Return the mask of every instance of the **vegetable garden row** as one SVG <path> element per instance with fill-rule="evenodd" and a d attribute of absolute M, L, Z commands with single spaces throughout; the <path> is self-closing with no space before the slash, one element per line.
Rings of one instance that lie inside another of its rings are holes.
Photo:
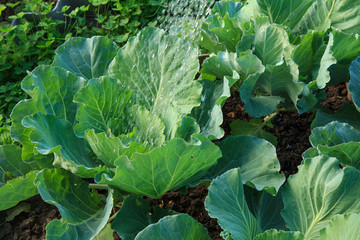
<path fill-rule="evenodd" d="M 21 87 L 30 97 L 17 103 L 11 114 L 11 136 L 20 146 L 14 144 L 0 146 L 0 210 L 8 209 L 38 193 L 45 202 L 57 206 L 62 218 L 51 221 L 46 228 L 46 239 L 113 239 L 113 231 L 123 239 L 211 239 L 205 227 L 190 216 L 158 207 L 151 208 L 144 197 L 159 198 L 169 191 L 203 184 L 209 186 L 204 206 L 211 217 L 216 219 L 223 231 L 220 236 L 225 239 L 308 239 L 360 239 L 360 59 L 360 39 L 360 2 L 356 0 L 310 0 L 298 1 L 276 0 L 249 0 L 245 2 L 218 1 L 194 36 L 185 35 L 193 27 L 184 23 L 184 30 L 177 35 L 170 35 L 160 28 L 145 27 L 121 48 L 107 37 L 97 36 L 89 38 L 73 37 L 57 48 L 51 64 L 38 66 L 22 80 Z M 303 160 L 297 173 L 286 178 L 280 167 L 276 152 L 277 138 L 263 130 L 280 111 L 312 112 L 316 114 L 311 124 L 310 149 L 303 153 Z M 224 138 L 222 106 L 230 95 L 230 89 L 238 91 L 246 112 L 252 117 L 252 125 L 241 120 L 230 126 L 239 134 Z M 326 98 L 325 87 L 347 81 L 353 102 L 332 115 L 321 109 L 320 101 Z M 210 54 L 200 66 L 198 56 L 202 54 Z M 120 209 L 112 215 L 113 208 L 121 205 Z"/>

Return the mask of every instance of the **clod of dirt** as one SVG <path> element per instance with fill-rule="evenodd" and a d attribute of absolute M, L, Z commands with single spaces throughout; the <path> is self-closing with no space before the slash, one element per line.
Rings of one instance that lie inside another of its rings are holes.
<path fill-rule="evenodd" d="M 209 233 L 210 237 L 214 240 L 221 240 L 220 233 L 222 231 L 216 220 L 211 218 L 206 210 L 204 205 L 204 201 L 208 193 L 208 189 L 201 184 L 193 188 L 188 188 L 188 192 L 185 196 L 177 190 L 168 192 L 164 194 L 161 198 L 157 199 L 146 198 L 150 205 L 151 206 L 160 206 L 165 209 L 170 209 L 180 213 L 187 213 L 195 219 L 206 227 Z"/>
<path fill-rule="evenodd" d="M 56 207 L 45 202 L 41 198 L 39 194 L 25 201 L 31 204 L 31 212 L 22 212 L 11 221 L 4 224 L 0 226 L 0 239 L 5 240 L 24 240 L 45 239 L 46 233 L 45 229 L 47 224 L 51 221 L 55 219 L 60 219 L 61 217 Z M 6 211 L 0 211 L 0 224 L 5 222 L 6 216 L 7 216 Z"/>

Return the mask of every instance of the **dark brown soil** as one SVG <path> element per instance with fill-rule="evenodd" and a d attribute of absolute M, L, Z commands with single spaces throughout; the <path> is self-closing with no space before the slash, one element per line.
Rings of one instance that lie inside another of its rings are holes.
<path fill-rule="evenodd" d="M 249 121 L 252 119 L 251 118 L 247 112 L 246 113 L 243 107 L 244 105 L 240 98 L 239 92 L 232 89 L 231 90 L 231 95 L 226 101 L 223 107 L 222 106 L 223 118 L 223 124 L 220 126 L 224 129 L 225 133 L 223 139 L 229 136 L 230 136 L 230 130 L 231 132 L 230 124 L 232 121 L 237 120 Z"/>
<path fill-rule="evenodd" d="M 210 218 L 204 206 L 204 201 L 208 193 L 208 189 L 201 184 L 193 188 L 188 188 L 188 192 L 185 196 L 177 190 L 168 192 L 159 199 L 154 199 L 146 198 L 151 206 L 159 205 L 161 207 L 165 209 L 170 209 L 180 213 L 187 213 L 199 222 L 203 224 L 207 228 L 210 235 L 212 239 L 217 240 L 221 240 L 220 233 L 222 231 L 215 219 Z"/>
<path fill-rule="evenodd" d="M 5 222 L 7 215 L 7 211 L 0 211 L 0 239 L 5 240 L 38 240 L 45 239 L 45 229 L 47 224 L 54 219 L 60 219 L 61 217 L 56 207 L 52 205 L 48 204 L 41 199 L 40 195 L 37 195 L 25 201 L 30 204 L 31 208 L 31 212 L 22 212 L 11 221 L 9 222 Z"/>
<path fill-rule="evenodd" d="M 310 126 L 311 122 L 309 120 L 311 113 L 298 114 L 297 112 L 280 112 L 272 121 L 274 128 L 272 129 L 266 129 L 270 132 L 277 138 L 278 144 L 276 148 L 277 156 L 279 160 L 281 166 L 281 170 L 285 175 L 286 177 L 297 172 L 297 166 L 301 163 L 302 159 L 302 153 L 312 146 L 309 141 L 309 137 L 311 133 Z"/>
<path fill-rule="evenodd" d="M 345 83 L 341 83 L 339 84 L 334 86 L 330 86 L 325 89 L 325 90 L 327 94 L 327 99 L 321 102 L 322 105 L 324 109 L 328 109 L 334 112 L 338 109 L 339 109 L 341 105 L 351 103 L 351 102 L 348 97 L 348 91 Z"/>

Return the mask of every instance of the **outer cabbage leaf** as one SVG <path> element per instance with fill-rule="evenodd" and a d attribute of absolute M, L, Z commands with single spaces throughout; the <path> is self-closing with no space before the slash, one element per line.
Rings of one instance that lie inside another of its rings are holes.
<path fill-rule="evenodd" d="M 84 80 L 79 78 L 67 71 L 59 67 L 43 66 L 39 66 L 28 76 L 22 81 L 22 87 L 32 98 L 28 100 L 24 100 L 19 102 L 12 111 L 11 118 L 13 122 L 11 129 L 11 137 L 23 144 L 23 160 L 34 160 L 39 158 L 35 153 L 34 144 L 30 141 L 29 136 L 31 129 L 27 128 L 22 125 L 22 121 L 25 117 L 39 112 L 45 114 L 50 114 L 62 119 L 66 119 L 72 122 L 75 120 L 75 116 L 77 109 L 77 105 L 73 101 L 74 94 L 85 84 Z"/>
<path fill-rule="evenodd" d="M 244 196 L 243 185 L 241 177 L 241 170 L 238 168 L 230 170 L 213 180 L 212 184 L 210 185 L 208 195 L 205 200 L 205 207 L 209 213 L 209 216 L 213 218 L 217 218 L 220 226 L 224 231 L 228 231 L 231 235 L 233 239 L 253 239 L 258 234 L 262 232 L 261 228 L 257 219 L 253 216 L 248 207 Z"/>
<path fill-rule="evenodd" d="M 291 240 L 303 240 L 304 238 L 304 237 L 301 233 L 297 232 L 289 231 L 284 231 L 280 230 L 280 231 L 273 229 L 272 230 L 268 230 L 256 236 L 257 237 L 253 240 Z"/>
<path fill-rule="evenodd" d="M 258 191 L 245 185 L 244 186 L 244 193 L 248 208 L 257 220 L 262 230 L 274 229 L 278 229 L 286 230 L 285 222 L 281 216 L 280 213 L 284 206 L 279 192 L 276 196 L 273 196 L 264 191 Z"/>
<path fill-rule="evenodd" d="M 75 75 L 59 67 L 47 66 L 43 65 L 36 68 L 31 74 L 24 78 L 21 85 L 23 90 L 29 94 L 33 98 L 36 103 L 36 109 L 34 109 L 33 113 L 39 112 L 56 116 L 57 118 L 67 120 L 71 122 L 74 122 L 77 109 L 77 104 L 73 102 L 73 97 L 78 90 L 85 85 L 84 79 L 79 78 Z"/>
<path fill-rule="evenodd" d="M 211 240 L 205 227 L 187 214 L 179 214 L 174 216 L 168 216 L 161 219 L 158 223 L 149 225 L 148 227 L 143 230 L 136 236 L 135 240 L 156 240 L 160 239 L 177 240 L 188 240 L 192 239 L 207 240 Z"/>
<path fill-rule="evenodd" d="M 35 147 L 39 153 L 46 155 L 53 152 L 55 156 L 55 160 L 54 164 L 62 167 L 82 177 L 94 177 L 96 173 L 97 173 L 103 169 L 98 163 L 91 159 L 88 149 L 87 149 L 85 140 L 76 137 L 73 131 L 71 123 L 65 120 L 57 118 L 51 115 L 45 115 L 37 113 L 29 117 L 24 118 L 23 123 L 24 126 L 34 128 L 30 135 L 30 140 L 34 143 L 36 143 Z"/>
<path fill-rule="evenodd" d="M 1 183 L 5 183 L 7 179 L 6 175 L 10 172 L 13 177 L 24 176 L 31 171 L 34 170 L 40 169 L 40 167 L 35 163 L 30 164 L 23 161 L 21 157 L 21 148 L 15 145 L 1 145 L 0 148 L 0 181 Z"/>
<path fill-rule="evenodd" d="M 220 51 L 225 51 L 236 52 L 236 45 L 240 40 L 243 34 L 242 28 L 241 26 L 242 22 L 240 20 L 242 11 L 243 3 L 239 2 L 229 1 L 222 1 L 215 3 L 211 13 L 207 18 L 201 29 L 201 36 L 200 40 L 198 44 L 212 53 L 217 53 Z"/>
<path fill-rule="evenodd" d="M 148 202 L 141 197 L 134 195 L 129 195 L 124 201 L 120 209 L 111 225 L 112 227 L 118 234 L 123 240 L 133 240 L 137 234 L 149 225 L 158 222 L 162 218 L 168 215 L 177 214 L 171 210 L 163 209 L 157 206 L 152 210 Z"/>
<path fill-rule="evenodd" d="M 63 220 L 54 220 L 49 223 L 46 228 L 47 234 L 47 239 L 68 239 L 81 240 L 90 239 L 99 233 L 106 224 L 111 212 L 113 205 L 112 193 L 110 191 L 105 203 L 102 203 L 99 196 L 96 191 L 90 192 L 88 187 L 88 183 L 68 172 L 64 170 L 58 169 L 56 170 L 44 170 L 39 173 L 35 180 L 37 186 L 42 198 L 47 202 L 56 206 L 59 210 L 62 216 Z"/>
<path fill-rule="evenodd" d="M 225 77 L 223 81 L 218 81 L 214 82 L 210 80 L 202 80 L 203 89 L 201 101 L 202 101 L 200 106 L 193 109 L 191 114 L 196 120 L 200 126 L 201 133 L 208 137 L 210 140 L 219 139 L 224 136 L 224 130 L 220 126 L 223 122 L 223 116 L 221 108 L 230 94 L 229 82 Z"/>
<path fill-rule="evenodd" d="M 87 86 L 79 90 L 74 97 L 74 102 L 79 104 L 80 106 L 77 113 L 76 118 L 79 123 L 75 127 L 75 133 L 81 138 L 87 130 L 94 129 L 96 133 L 105 132 L 109 134 L 118 132 L 115 130 L 121 126 L 122 116 L 124 113 L 125 108 L 129 103 L 131 95 L 130 91 L 124 91 L 124 90 L 116 79 L 105 77 L 93 79 L 88 82 Z"/>
<path fill-rule="evenodd" d="M 54 115 L 62 119 L 66 119 L 70 121 L 74 121 L 77 108 L 76 104 L 72 102 L 74 94 L 85 84 L 84 80 L 79 78 L 67 71 L 59 67 L 39 66 L 29 75 L 22 81 L 22 88 L 33 98 L 26 100 L 20 101 L 14 108 L 11 114 L 11 118 L 13 122 L 10 133 L 12 138 L 22 143 L 23 147 L 23 160 L 34 160 L 40 158 L 34 154 L 34 144 L 30 142 L 29 135 L 31 130 L 24 127 L 21 122 L 25 117 L 39 112 L 46 114 Z"/>
<path fill-rule="evenodd" d="M 309 7 L 307 11 L 294 29 L 295 32 L 302 33 L 306 33 L 310 29 L 321 31 L 327 30 L 330 26 L 348 33 L 358 33 L 360 30 L 359 24 L 360 22 L 360 7 L 356 0 L 312 0 L 313 4 Z"/>
<path fill-rule="evenodd" d="M 355 106 L 351 104 L 343 104 L 336 112 L 335 114 L 331 113 L 328 112 L 324 110 L 320 110 L 316 113 L 316 117 L 315 118 L 311 124 L 311 128 L 313 129 L 317 127 L 324 126 L 329 123 L 333 121 L 335 121 L 347 123 L 353 127 L 358 131 L 360 131 L 360 124 L 359 120 L 360 118 L 360 114 L 357 110 Z"/>
<path fill-rule="evenodd" d="M 346 214 L 344 215 L 338 215 L 334 217 L 333 217 L 328 226 L 320 231 L 320 240 L 336 240 L 341 239 L 352 240 L 356 240 L 359 238 L 360 234 L 360 228 L 358 227 L 360 224 L 360 214 Z"/>
<path fill-rule="evenodd" d="M 320 230 L 324 228 L 336 214 L 357 213 L 360 211 L 360 193 L 358 190 L 360 186 L 360 171 L 352 167 L 339 168 L 339 160 L 325 156 L 321 156 L 310 159 L 304 159 L 303 164 L 299 166 L 299 170 L 297 174 L 290 176 L 283 189 L 282 195 L 284 202 L 284 208 L 282 215 L 289 229 L 293 231 L 300 231 L 305 237 L 305 239 L 318 239 Z"/>
<path fill-rule="evenodd" d="M 74 37 L 70 39 L 56 49 L 54 61 L 53 65 L 61 67 L 75 74 L 88 80 L 106 75 L 108 67 L 111 62 L 115 56 L 118 49 L 117 45 L 110 40 L 106 37 L 100 36 L 95 36 L 91 38 Z"/>
<path fill-rule="evenodd" d="M 109 67 L 108 75 L 119 79 L 123 87 L 128 89 L 133 93 L 132 97 L 132 101 L 147 108 L 151 114 L 156 114 L 162 119 L 166 128 L 165 132 L 168 139 L 173 138 L 176 131 L 177 123 L 183 116 L 189 113 L 193 107 L 200 105 L 201 89 L 200 83 L 193 81 L 199 67 L 198 58 L 198 52 L 196 48 L 192 47 L 190 43 L 174 36 L 166 35 L 164 31 L 156 28 L 144 28 L 135 38 L 130 38 L 126 45 L 119 50 L 115 58 L 111 63 Z"/>
<path fill-rule="evenodd" d="M 240 167 L 243 183 L 252 187 L 258 190 L 265 190 L 274 195 L 275 195 L 285 180 L 285 176 L 283 174 L 279 174 L 280 169 L 280 165 L 276 155 L 276 150 L 274 146 L 265 140 L 250 136 L 230 136 L 218 144 L 224 157 L 218 160 L 218 164 L 211 168 L 207 173 L 207 177 L 213 178 L 233 168 Z"/>
<path fill-rule="evenodd" d="M 349 124 L 336 122 L 332 122 L 323 127 L 318 127 L 313 129 L 310 137 L 310 141 L 313 146 L 317 148 L 319 152 L 325 155 L 339 159 L 341 164 L 345 165 L 349 165 L 360 169 L 360 132 L 356 130 L 351 126 Z"/>
<path fill-rule="evenodd" d="M 32 183 L 36 175 L 36 170 L 41 168 L 35 163 L 30 164 L 23 161 L 21 155 L 21 148 L 15 145 L 2 145 L 0 148 L 0 211 L 13 207 L 21 201 L 31 197 L 38 194 L 37 187 Z"/>
<path fill-rule="evenodd" d="M 353 61 L 350 67 L 350 75 L 351 77 L 349 83 L 349 91 L 351 92 L 353 101 L 358 111 L 360 112 L 360 57 L 357 57 L 356 60 Z"/>
<path fill-rule="evenodd" d="M 290 27 L 291 29 L 295 27 L 299 22 L 309 8 L 316 0 L 306 0 L 302 1 L 286 0 L 257 0 L 260 12 L 268 16 L 271 22 L 274 23 L 286 25 Z M 254 4 L 255 1 L 250 1 L 251 4 Z"/>
<path fill-rule="evenodd" d="M 262 62 L 265 66 L 270 65 L 275 65 L 281 62 L 285 56 L 286 61 L 290 62 L 290 55 L 292 48 L 293 48 L 289 42 L 288 36 L 285 30 L 276 25 L 269 24 L 261 18 L 257 18 L 254 23 L 255 25 L 255 36 L 253 44 L 254 46 L 254 53 Z"/>
<path fill-rule="evenodd" d="M 4 185 L 0 187 L 0 211 L 8 209 L 16 205 L 20 202 L 38 194 L 37 189 L 33 182 L 36 176 L 36 171 L 32 171 L 24 175 L 7 181 Z"/>
<path fill-rule="evenodd" d="M 220 149 L 204 136 L 200 134 L 194 134 L 192 143 L 188 143 L 181 139 L 175 139 L 171 140 L 161 147 L 156 148 L 146 153 L 134 153 L 129 160 L 128 156 L 123 156 L 115 161 L 116 168 L 115 175 L 112 177 L 107 174 L 103 173 L 100 183 L 105 183 L 125 191 L 138 194 L 142 194 L 154 198 L 158 198 L 171 189 L 178 188 L 195 181 L 199 179 L 205 174 L 207 169 L 215 164 L 217 160 L 221 155 Z"/>

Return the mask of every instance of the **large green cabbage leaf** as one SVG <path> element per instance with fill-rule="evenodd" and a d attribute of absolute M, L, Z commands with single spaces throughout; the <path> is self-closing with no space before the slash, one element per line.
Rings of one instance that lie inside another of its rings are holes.
<path fill-rule="evenodd" d="M 108 38 L 103 36 L 95 36 L 91 38 L 84 38 L 80 37 L 72 38 L 67 41 L 58 48 L 56 49 L 55 54 L 53 65 L 61 67 L 71 72 L 76 75 L 84 78 L 88 80 L 106 75 L 109 65 L 115 56 L 118 49 L 117 45 Z"/>
<path fill-rule="evenodd" d="M 130 158 L 123 156 L 115 161 L 116 168 L 114 177 L 107 173 L 103 173 L 99 182 L 104 183 L 128 192 L 145 195 L 154 198 L 158 198 L 168 191 L 191 183 L 199 179 L 206 174 L 206 170 L 215 164 L 221 156 L 220 149 L 204 136 L 200 134 L 194 134 L 192 137 L 192 142 L 188 143 L 182 139 L 176 138 L 167 142 L 164 146 L 156 148 L 146 153 L 134 153 Z"/>
<path fill-rule="evenodd" d="M 228 171 L 214 180 L 210 186 L 208 195 L 205 200 L 205 207 L 212 218 L 217 218 L 220 226 L 223 230 L 231 234 L 231 239 L 253 239 L 260 233 L 270 227 L 278 227 L 284 224 L 278 225 L 271 221 L 278 216 L 281 206 L 281 201 L 275 200 L 273 196 L 269 195 L 261 197 L 261 196 L 254 197 L 258 199 L 252 199 L 250 194 L 247 199 L 245 198 L 240 168 L 236 168 Z M 258 204 L 262 204 L 260 209 Z M 278 221 L 276 218 L 274 222 Z M 250 205 L 251 211 L 249 208 Z"/>
<path fill-rule="evenodd" d="M 328 156 L 337 158 L 342 165 L 349 165 L 354 167 L 360 170 L 360 132 L 355 129 L 347 123 L 342 123 L 335 121 L 328 124 L 323 127 L 318 127 L 313 129 L 310 138 L 309 138 L 312 145 L 321 153 Z"/>
<path fill-rule="evenodd" d="M 199 68 L 198 56 L 198 50 L 190 45 L 190 43 L 174 36 L 167 35 L 163 30 L 152 28 L 146 28 L 139 33 L 135 38 L 131 38 L 124 47 L 120 49 L 109 67 L 108 75 L 120 80 L 121 86 L 133 92 L 131 101 L 145 107 L 152 114 L 158 115 L 163 121 L 165 125 L 165 133 L 168 139 L 174 138 L 177 127 L 177 123 L 184 116 L 191 112 L 193 107 L 200 105 L 200 100 L 202 87 L 199 83 L 193 80 Z"/>
<path fill-rule="evenodd" d="M 135 240 L 156 240 L 160 239 L 175 240 L 189 240 L 193 239 L 202 240 L 211 240 L 205 227 L 198 222 L 187 214 L 179 214 L 174 216 L 168 216 L 161 219 L 158 223 L 152 224 L 143 230 L 136 236 Z"/>
<path fill-rule="evenodd" d="M 30 164 L 22 161 L 21 154 L 21 148 L 15 145 L 2 145 L 0 148 L 0 211 L 13 207 L 21 201 L 29 198 L 39 193 L 38 192 L 37 189 L 33 182 L 37 172 L 40 168 L 35 162 Z"/>
<path fill-rule="evenodd" d="M 209 178 L 214 178 L 233 168 L 239 167 L 241 171 L 241 176 L 243 183 L 260 191 L 264 189 L 271 194 L 275 195 L 285 180 L 285 176 L 279 173 L 280 169 L 280 165 L 276 155 L 276 149 L 271 143 L 253 136 L 230 136 L 218 144 L 222 152 L 223 157 L 218 160 L 218 164 L 211 168 L 206 175 Z"/>
<path fill-rule="evenodd" d="M 96 191 L 90 192 L 88 187 L 88 183 L 72 174 L 62 169 L 44 170 L 39 173 L 34 181 L 44 201 L 57 206 L 62 216 L 62 220 L 54 220 L 49 223 L 46 228 L 47 235 L 46 239 L 64 239 L 85 240 L 90 239 L 99 233 L 101 229 L 105 226 L 110 215 L 113 205 L 113 200 L 112 193 L 109 192 L 106 202 L 102 202 Z"/>
<path fill-rule="evenodd" d="M 252 0 L 248 2 L 252 5 L 258 5 L 259 11 L 268 16 L 272 23 L 276 23 L 289 26 L 294 32 L 301 34 L 307 33 L 308 30 L 325 31 L 331 26 L 348 33 L 356 33 L 360 30 L 359 26 L 360 20 L 359 14 L 360 10 L 357 0 L 307 0 L 303 1 L 287 0 Z"/>
<path fill-rule="evenodd" d="M 305 239 L 317 239 L 320 234 L 320 230 L 327 226 L 333 217 L 338 214 L 355 213 L 359 213 L 360 209 L 360 193 L 358 190 L 360 186 L 360 171 L 352 167 L 339 168 L 339 160 L 325 156 L 319 156 L 317 157 L 304 159 L 303 164 L 298 167 L 299 170 L 297 174 L 290 176 L 283 189 L 282 195 L 284 202 L 284 207 L 282 214 L 288 228 L 293 231 L 300 231 L 305 237 Z"/>

